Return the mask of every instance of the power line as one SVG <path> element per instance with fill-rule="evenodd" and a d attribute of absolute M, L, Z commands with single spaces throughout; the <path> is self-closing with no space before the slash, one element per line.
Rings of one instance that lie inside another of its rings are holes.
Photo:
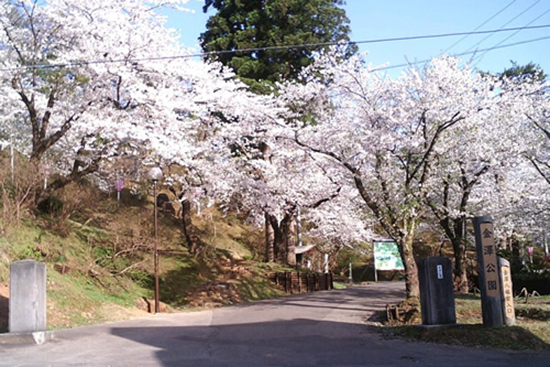
<path fill-rule="evenodd" d="M 541 1 L 542 0 L 538 0 L 535 2 L 522 12 L 517 15 L 501 26 L 499 29 L 506 29 L 503 27 L 505 27 L 519 17 L 528 11 Z M 494 33 L 498 33 L 496 32 L 493 33 L 488 35 L 478 42 L 466 50 L 466 51 L 470 51 L 480 44 L 484 41 L 491 37 Z"/>
<path fill-rule="evenodd" d="M 517 30 L 519 31 L 516 31 L 507 37 L 505 38 L 495 45 L 492 47 L 497 47 L 505 42 L 514 36 L 522 30 Z M 541 14 L 526 25 L 527 26 L 528 26 L 545 15 L 550 12 L 550 9 L 548 9 L 548 10 Z M 480 62 L 485 54 L 487 53 L 485 52 L 484 52 L 478 56 L 477 57 L 478 61 L 476 64 Z"/>
<path fill-rule="evenodd" d="M 472 31 L 476 31 L 493 19 L 517 1 L 518 0 L 513 0 L 500 10 L 485 21 Z M 455 46 L 461 42 L 469 36 L 470 35 L 464 35 L 463 37 L 458 40 L 446 49 L 445 49 L 444 53 L 446 53 Z"/>
<path fill-rule="evenodd" d="M 494 33 L 549 28 L 550 24 L 542 24 L 544 25 L 504 28 L 493 30 L 449 33 L 388 38 L 359 41 L 335 42 L 290 45 L 282 46 L 272 46 L 242 49 L 236 50 L 227 50 L 207 52 L 194 54 L 153 57 L 129 59 L 97 60 L 85 61 L 78 61 L 54 64 L 32 65 L 9 68 L 0 68 L 0 72 L 9 71 L 16 71 L 32 69 L 45 69 L 69 67 L 81 66 L 99 64 L 134 63 L 148 61 L 157 61 L 183 59 L 233 53 L 247 53 L 263 51 L 282 50 L 305 48 L 316 48 L 337 45 L 343 46 L 357 44 L 366 44 L 405 41 L 450 37 L 469 35 Z M 509 47 L 516 44 L 502 46 Z M 466 54 L 471 52 L 467 52 L 458 55 Z M 494 47 L 498 49 L 503 47 Z M 479 50 L 473 52 L 479 52 Z"/>
<path fill-rule="evenodd" d="M 546 37 L 543 37 L 534 39 L 517 42 L 509 44 L 503 45 L 494 46 L 489 48 L 471 51 L 467 51 L 462 53 L 451 55 L 454 57 L 462 56 L 479 52 L 488 52 L 493 50 L 516 46 L 524 44 L 546 40 L 550 39 L 550 35 Z M 382 67 L 373 69 L 372 71 L 376 71 L 385 70 L 404 67 L 412 65 L 420 64 L 430 62 L 432 59 L 427 59 L 408 63 L 401 64 Z"/>

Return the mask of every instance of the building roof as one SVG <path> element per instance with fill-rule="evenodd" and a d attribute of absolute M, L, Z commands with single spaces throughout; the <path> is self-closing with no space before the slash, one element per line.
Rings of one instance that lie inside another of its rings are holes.
<path fill-rule="evenodd" d="M 305 253 L 309 251 L 315 247 L 315 245 L 308 245 L 306 246 L 296 246 L 295 249 L 295 254 L 301 254 Z"/>

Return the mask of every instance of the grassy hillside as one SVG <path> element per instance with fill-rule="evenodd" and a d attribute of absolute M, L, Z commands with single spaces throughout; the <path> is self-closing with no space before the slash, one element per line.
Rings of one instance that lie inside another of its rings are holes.
<path fill-rule="evenodd" d="M 9 266 L 12 261 L 27 259 L 42 261 L 47 264 L 48 328 L 59 328 L 146 315 L 149 300 L 154 298 L 153 204 L 125 191 L 121 205 L 117 205 L 116 199 L 97 192 L 91 188 L 74 186 L 61 193 L 63 208 L 53 214 L 23 215 L 16 224 L 4 213 L 0 220 L 0 330 L 6 331 Z M 264 275 L 277 269 L 275 265 L 261 263 L 258 254 L 263 235 L 234 214 L 224 215 L 215 206 L 194 215 L 193 222 L 205 245 L 198 255 L 190 255 L 180 229 L 181 221 L 171 212 L 159 211 L 160 300 L 167 306 L 167 312 L 192 307 L 213 307 L 249 300 L 278 296 L 280 292 Z"/>

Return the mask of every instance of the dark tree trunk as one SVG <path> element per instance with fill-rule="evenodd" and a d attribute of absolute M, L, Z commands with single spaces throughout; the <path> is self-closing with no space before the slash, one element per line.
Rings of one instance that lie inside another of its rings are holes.
<path fill-rule="evenodd" d="M 454 261 L 454 268 L 453 272 L 454 276 L 454 287 L 456 292 L 463 293 L 468 293 L 469 289 L 466 265 L 467 265 L 465 227 L 466 218 L 462 217 L 451 220 L 448 216 L 440 220 L 440 225 L 444 230 L 452 245 Z"/>
<path fill-rule="evenodd" d="M 274 228 L 275 236 L 274 240 L 275 258 L 277 263 L 284 264 L 286 259 L 286 254 L 285 250 L 286 242 L 285 236 L 283 232 L 282 225 L 278 225 Z"/>
<path fill-rule="evenodd" d="M 466 266 L 467 265 L 466 248 L 463 238 L 454 238 L 452 242 L 455 263 L 454 272 L 454 283 L 455 291 L 461 293 L 468 293 L 469 289 L 467 273 Z"/>
<path fill-rule="evenodd" d="M 295 265 L 296 263 L 295 256 L 296 238 L 296 228 L 294 222 L 294 216 L 291 214 L 286 214 L 280 224 L 275 216 L 266 214 L 266 247 L 267 259 L 272 251 L 273 255 L 273 259 L 278 263 L 290 265 Z"/>
<path fill-rule="evenodd" d="M 270 217 L 268 213 L 265 213 L 265 238 L 266 256 L 265 258 L 266 262 L 275 262 L 275 252 L 274 248 L 275 234 L 272 226 L 270 221 Z"/>
<path fill-rule="evenodd" d="M 409 231 L 398 241 L 405 270 L 406 284 L 406 291 L 407 299 L 420 299 L 419 288 L 419 282 L 417 266 L 413 251 L 413 245 L 416 227 L 413 223 L 413 228 L 409 228 Z"/>
<path fill-rule="evenodd" d="M 282 260 L 281 256 L 284 256 L 284 242 L 284 237 L 281 230 L 281 226 L 277 219 L 274 215 L 269 214 L 268 216 L 269 220 L 269 224 L 273 233 L 273 257 L 275 262 L 282 263 L 283 258 Z"/>
<path fill-rule="evenodd" d="M 296 222 L 293 217 L 289 222 L 287 227 L 286 236 L 286 241 L 287 245 L 286 248 L 287 254 L 287 258 L 286 263 L 290 266 L 296 266 L 296 256 L 295 249 L 296 249 L 297 235 Z"/>
<path fill-rule="evenodd" d="M 511 264 L 511 270 L 513 273 L 521 271 L 523 266 L 521 256 L 521 246 L 520 242 L 517 237 L 513 234 L 511 240 L 512 253 Z"/>

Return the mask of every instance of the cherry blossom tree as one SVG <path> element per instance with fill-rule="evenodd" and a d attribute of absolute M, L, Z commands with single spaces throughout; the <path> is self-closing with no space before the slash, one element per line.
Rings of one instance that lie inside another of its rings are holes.
<path fill-rule="evenodd" d="M 467 129 L 467 121 L 480 121 L 496 102 L 492 86 L 467 68 L 460 67 L 458 60 L 443 56 L 434 60 L 423 70 L 410 69 L 407 73 L 395 80 L 385 78 L 376 73 L 358 57 L 339 63 L 329 56 L 321 57 L 310 77 L 310 82 L 301 91 L 312 98 L 328 101 L 331 106 L 317 113 L 314 124 L 306 126 L 296 126 L 287 138 L 292 139 L 300 146 L 329 161 L 341 171 L 342 182 L 355 188 L 383 231 L 397 242 L 405 266 L 408 297 L 418 297 L 418 279 L 413 247 L 416 231 L 426 214 L 425 198 L 433 189 L 433 185 L 438 185 L 436 165 L 438 159 L 457 146 L 449 146 L 446 141 L 459 138 L 458 129 Z M 299 86 L 295 84 L 288 87 L 294 94 Z"/>
<path fill-rule="evenodd" d="M 471 115 L 458 127 L 444 137 L 439 151 L 434 160 L 433 179 L 434 183 L 426 194 L 425 199 L 442 230 L 451 243 L 454 255 L 454 267 L 455 287 L 458 292 L 468 292 L 468 282 L 466 266 L 467 230 L 468 220 L 474 216 L 485 215 L 496 216 L 502 209 L 502 201 L 497 196 L 502 194 L 502 182 L 509 176 L 509 172 L 521 163 L 524 141 L 520 137 L 522 119 L 511 107 L 510 100 L 515 98 L 515 93 L 508 90 L 493 77 L 487 75 L 479 79 L 479 85 L 475 87 L 476 94 L 485 88 L 481 95 L 487 100 L 477 113 Z"/>
<path fill-rule="evenodd" d="M 56 0 L 46 1 L 15 0 L 2 3 L 0 14 L 0 69 L 2 106 L 10 112 L 2 115 L 3 134 L 18 143 L 18 149 L 36 164 L 53 161 L 59 175 L 49 186 L 46 194 L 69 183 L 99 170 L 104 158 L 112 155 L 128 141 L 149 139 L 151 132 L 161 128 L 168 128 L 169 122 L 175 119 L 174 110 L 166 107 L 174 101 L 167 87 L 180 81 L 177 76 L 179 70 L 171 60 L 158 60 L 154 63 L 146 62 L 148 58 L 178 55 L 180 50 L 175 33 L 164 27 L 164 19 L 153 10 L 161 6 L 177 6 L 186 1 L 121 1 L 117 2 Z"/>
<path fill-rule="evenodd" d="M 517 122 L 511 133 L 516 142 L 510 146 L 518 146 L 517 150 L 522 160 L 514 165 L 507 176 L 503 177 L 501 187 L 505 194 L 500 197 L 503 234 L 504 242 L 512 252 L 512 262 L 516 269 L 520 269 L 521 265 L 519 244 L 520 240 L 533 240 L 544 236 L 549 222 L 548 213 L 550 186 L 548 164 L 548 151 L 550 138 L 548 120 L 549 103 L 548 84 L 541 78 L 542 72 L 530 73 L 522 75 L 512 74 L 507 78 L 502 77 L 506 92 L 509 96 L 510 114 L 515 114 Z"/>
<path fill-rule="evenodd" d="M 335 233 L 340 233 L 340 238 L 346 242 L 354 233 L 348 231 L 345 218 L 357 217 L 356 206 L 343 204 L 352 202 L 353 198 L 343 192 L 341 187 L 328 176 L 324 163 L 314 159 L 309 152 L 299 149 L 288 141 L 278 139 L 277 129 L 286 129 L 287 123 L 285 118 L 278 118 L 285 108 L 268 108 L 267 100 L 260 104 L 263 115 L 256 114 L 253 126 L 241 119 L 240 123 L 226 124 L 216 135 L 224 141 L 216 146 L 223 147 L 226 151 L 216 163 L 216 174 L 225 178 L 221 181 L 212 176 L 209 191 L 229 209 L 247 212 L 249 220 L 259 226 L 263 224 L 266 228 L 266 261 L 280 261 L 291 265 L 295 264 L 294 248 L 296 244 L 294 224 L 300 210 L 302 220 L 315 226 L 315 235 L 320 239 L 325 239 L 329 236 L 336 237 Z M 363 238 L 366 232 L 363 227 L 355 232 L 355 240 Z M 327 216 L 320 214 L 327 210 L 332 213 L 333 221 L 323 220 Z M 249 110 L 254 109 L 253 100 L 247 103 Z M 329 209 L 339 201 L 339 209 Z M 341 216 L 340 224 L 335 220 L 335 216 Z M 260 100 L 265 99 L 264 95 L 259 97 Z M 278 104 L 282 102 L 271 100 Z"/>

